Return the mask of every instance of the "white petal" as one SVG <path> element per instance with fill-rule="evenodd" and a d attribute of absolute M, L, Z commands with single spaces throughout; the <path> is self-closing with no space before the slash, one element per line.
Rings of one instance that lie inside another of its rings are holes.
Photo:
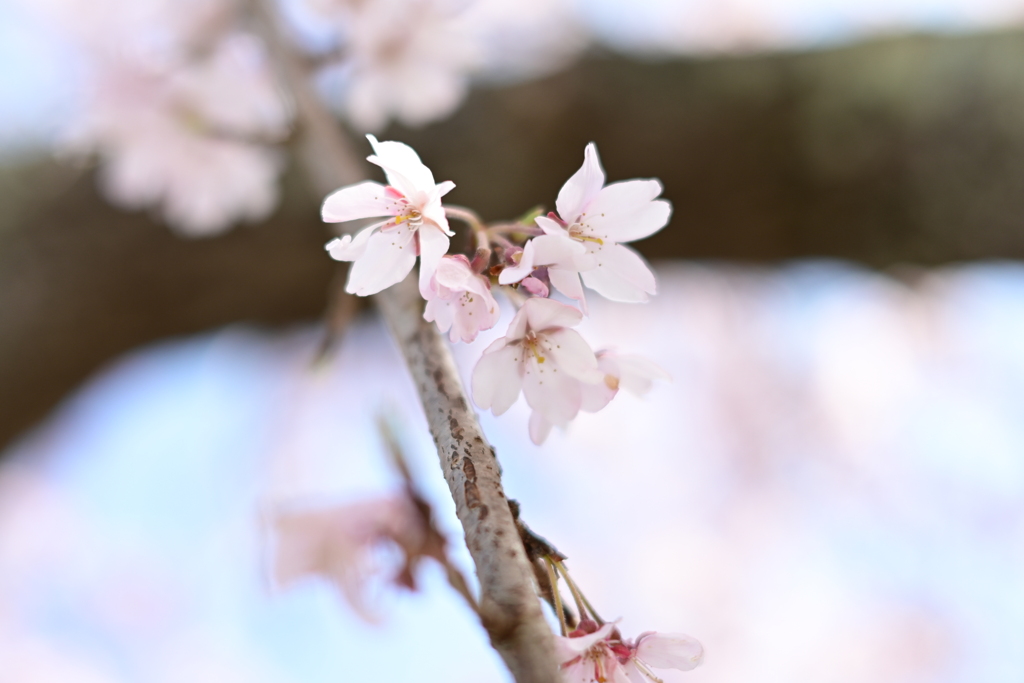
<path fill-rule="evenodd" d="M 606 624 L 593 633 L 578 637 L 571 637 L 555 636 L 555 643 L 556 655 L 561 663 L 568 661 L 583 653 L 599 642 L 608 638 L 618 622 Z"/>
<path fill-rule="evenodd" d="M 518 345 L 506 345 L 506 340 L 502 337 L 486 349 L 474 368 L 471 381 L 474 400 L 481 409 L 491 409 L 495 415 L 502 415 L 518 398 L 522 385 L 523 363 L 521 357 L 522 348 Z"/>
<path fill-rule="evenodd" d="M 471 288 L 473 280 L 478 279 L 467 258 L 460 254 L 451 256 L 444 256 L 438 263 L 434 275 L 437 283 L 453 291 L 463 291 Z"/>
<path fill-rule="evenodd" d="M 528 310 L 525 304 L 514 316 L 506 333 L 505 338 L 510 342 L 522 339 L 526 333 L 528 325 Z M 535 300 L 529 298 L 526 303 Z"/>
<path fill-rule="evenodd" d="M 556 268 L 549 268 L 548 273 L 551 284 L 564 295 L 569 298 L 580 302 L 582 313 L 587 314 L 587 308 L 584 291 L 581 283 L 579 273 L 574 270 L 564 270 Z"/>
<path fill-rule="evenodd" d="M 595 253 L 597 263 L 596 267 L 581 273 L 583 280 L 587 287 L 591 288 L 610 300 L 629 303 L 646 302 L 649 294 L 656 293 L 656 284 L 654 276 L 646 262 L 634 251 L 628 247 L 618 244 L 605 245 Z"/>
<path fill-rule="evenodd" d="M 571 327 L 579 324 L 583 317 L 580 311 L 572 307 L 550 299 L 531 298 L 524 303 L 519 313 L 525 315 L 530 329 L 538 331 L 556 327 Z"/>
<path fill-rule="evenodd" d="M 539 227 L 543 230 L 545 234 L 554 235 L 563 235 L 568 236 L 568 232 L 561 224 L 547 216 L 538 216 L 535 221 Z"/>
<path fill-rule="evenodd" d="M 647 358 L 635 355 L 609 355 L 607 356 L 599 356 L 599 367 L 605 372 L 613 375 L 618 378 L 620 388 L 624 389 L 636 395 L 640 396 L 648 392 L 653 384 L 653 380 L 660 379 L 667 380 L 671 379 L 668 373 Z"/>
<path fill-rule="evenodd" d="M 369 296 L 403 280 L 413 268 L 416 257 L 411 231 L 405 224 L 390 230 L 377 232 L 370 237 L 364 251 L 351 267 L 346 289 L 350 293 L 362 296 Z"/>
<path fill-rule="evenodd" d="M 582 396 L 581 410 L 592 413 L 600 411 L 614 398 L 617 393 L 617 388 L 613 388 L 616 379 L 613 377 L 611 382 L 605 381 L 607 375 L 602 380 L 596 383 L 585 383 L 581 384 Z"/>
<path fill-rule="evenodd" d="M 449 193 L 457 185 L 452 181 L 443 181 L 435 186 L 434 192 L 437 199 L 439 199 Z"/>
<path fill-rule="evenodd" d="M 563 328 L 558 328 L 540 334 L 540 346 L 549 357 L 557 364 L 561 371 L 570 376 L 579 380 L 590 383 L 595 383 L 604 379 L 604 373 L 599 372 L 597 359 L 591 348 L 579 333 L 574 330 Z"/>
<path fill-rule="evenodd" d="M 421 294 L 426 300 L 431 297 L 430 280 L 443 256 L 447 253 L 450 242 L 448 236 L 437 227 L 429 223 L 425 223 L 418 229 L 420 253 L 420 265 L 419 286 Z"/>
<path fill-rule="evenodd" d="M 534 244 L 534 266 L 556 265 L 561 268 L 575 270 L 584 270 L 594 267 L 595 261 L 583 244 L 570 238 L 566 232 L 558 235 L 547 234 L 532 238 L 528 244 Z"/>
<path fill-rule="evenodd" d="M 582 400 L 579 380 L 575 379 L 563 370 L 549 357 L 542 356 L 544 363 L 538 358 L 527 358 L 523 380 L 523 392 L 528 405 L 553 424 L 561 426 L 566 424 L 578 414 Z"/>
<path fill-rule="evenodd" d="M 388 197 L 386 187 L 378 183 L 368 181 L 362 183 L 342 188 L 328 195 L 321 207 L 322 220 L 326 222 L 340 222 L 363 218 L 399 215 L 404 204 L 396 198 Z"/>
<path fill-rule="evenodd" d="M 535 445 L 540 445 L 545 441 L 554 426 L 538 411 L 532 411 L 529 420 L 529 434 L 532 441 Z"/>
<path fill-rule="evenodd" d="M 670 218 L 672 210 L 670 202 L 663 199 L 655 199 L 662 191 L 662 184 L 655 179 L 617 182 L 604 187 L 593 201 L 587 206 L 585 215 L 581 221 L 589 233 L 599 238 L 616 242 L 629 242 L 647 237 L 664 227 Z"/>
<path fill-rule="evenodd" d="M 600 163 L 595 144 L 590 142 L 585 149 L 585 159 L 581 168 L 563 185 L 556 199 L 556 206 L 559 216 L 568 223 L 575 222 L 588 202 L 596 197 L 605 182 L 605 175 Z"/>
<path fill-rule="evenodd" d="M 374 136 L 367 135 L 375 154 L 368 157 L 369 161 L 383 168 L 390 184 L 411 199 L 418 193 L 427 193 L 435 189 L 435 182 L 431 171 L 422 162 L 415 151 L 409 146 L 397 141 L 388 141 L 378 142 Z"/>
<path fill-rule="evenodd" d="M 364 253 L 369 239 L 376 230 L 384 223 L 366 227 L 354 236 L 347 234 L 332 240 L 326 244 L 325 248 L 334 260 L 343 261 L 353 261 L 359 258 Z"/>
<path fill-rule="evenodd" d="M 692 670 L 702 662 L 704 654 L 703 646 L 695 639 L 685 634 L 665 633 L 643 633 L 637 640 L 636 659 L 655 668 L 672 668 L 683 671 Z"/>
<path fill-rule="evenodd" d="M 499 275 L 499 284 L 506 285 L 518 282 L 530 275 L 535 268 L 535 240 L 531 238 L 525 245 L 518 265 L 504 268 Z"/>

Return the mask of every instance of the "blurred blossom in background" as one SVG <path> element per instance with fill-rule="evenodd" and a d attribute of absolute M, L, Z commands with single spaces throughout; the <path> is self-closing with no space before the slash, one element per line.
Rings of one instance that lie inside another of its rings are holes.
<path fill-rule="evenodd" d="M 1024 668 L 1024 338 L 1024 266 L 1006 263 L 875 273 L 834 262 L 791 263 L 774 269 L 661 261 L 658 296 L 642 308 L 597 301 L 583 331 L 596 347 L 615 347 L 653 359 L 673 376 L 642 399 L 624 395 L 599 416 L 585 415 L 539 448 L 529 443 L 523 402 L 501 418 L 481 416 L 505 471 L 506 490 L 521 502 L 528 523 L 567 554 L 574 576 L 606 618 L 622 617 L 624 632 L 685 631 L 700 638 L 708 652 L 703 667 L 667 682 L 971 683 L 1021 680 Z M 397 420 L 415 472 L 468 575 L 471 565 L 411 381 L 380 323 L 370 315 L 358 318 L 329 364 L 313 365 L 321 329 L 309 327 L 273 332 L 239 326 L 143 348 L 111 364 L 5 453 L 0 468 L 0 683 L 326 682 L 355 680 L 500 681 L 509 677 L 472 616 L 433 565 L 424 567 L 422 592 L 380 594 L 381 625 L 362 623 L 324 583 L 312 579 L 283 591 L 270 580 L 269 514 L 295 501 L 351 501 L 378 495 L 395 487 L 373 419 L 382 409 Z M 0 63 L 20 66 L 0 70 L 0 142 L 11 160 L 58 140 L 62 154 L 100 154 L 108 162 L 100 186 L 124 206 L 159 204 L 168 221 L 185 234 L 209 234 L 270 213 L 284 161 L 269 145 L 289 132 L 292 112 L 269 78 L 262 49 L 248 33 L 221 38 L 194 63 L 191 42 L 205 30 L 163 21 L 164 32 L 152 36 L 130 26 L 141 17 L 71 1 L 8 2 L 0 4 Z M 416 125 L 449 115 L 474 82 L 490 87 L 551 73 L 593 45 L 638 53 L 677 54 L 800 48 L 898 30 L 970 31 L 1024 20 L 1020 4 L 1009 0 L 852 2 L 577 1 L 424 5 L 419 25 L 392 36 L 394 1 L 381 2 L 357 17 L 352 2 L 287 3 L 292 30 L 324 65 L 316 84 L 355 130 L 379 130 L 391 120 Z M 133 67 L 115 98 L 105 95 L 99 72 L 83 53 Z M 511 316 L 468 347 L 457 347 L 464 375 Z M 123 153 L 128 139 L 172 147 L 175 154 Z M 197 158 L 187 145 L 213 137 Z M 350 45 L 350 61 L 333 59 L 340 45 Z M 188 53 L 187 70 L 165 60 Z M 429 41 L 438 32 L 463 39 Z"/>

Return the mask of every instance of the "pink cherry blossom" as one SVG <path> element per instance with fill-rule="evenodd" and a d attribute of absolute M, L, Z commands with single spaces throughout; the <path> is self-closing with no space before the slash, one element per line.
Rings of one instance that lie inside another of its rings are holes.
<path fill-rule="evenodd" d="M 623 640 L 615 624 L 609 623 L 595 630 L 581 627 L 566 637 L 556 636 L 556 655 L 560 660 L 563 680 L 567 683 L 661 683 L 653 669 L 674 669 L 688 672 L 701 664 L 703 659 L 703 648 L 697 640 L 685 634 L 665 634 L 646 632 L 634 642 Z"/>
<path fill-rule="evenodd" d="M 473 371 L 472 386 L 474 400 L 483 409 L 491 409 L 496 416 L 504 413 L 517 399 L 521 391 L 533 412 L 531 419 L 531 437 L 536 444 L 543 442 L 552 425 L 564 426 L 578 414 L 582 404 L 582 384 L 602 381 L 603 375 L 598 371 L 597 360 L 591 348 L 578 333 L 568 328 L 579 324 L 583 315 L 576 309 L 551 299 L 531 298 L 526 301 L 513 319 L 506 336 L 497 340 L 486 349 Z"/>
<path fill-rule="evenodd" d="M 169 225 L 194 236 L 220 233 L 238 220 L 257 220 L 266 216 L 277 203 L 277 177 L 282 167 L 279 153 L 256 140 L 282 140 L 288 129 L 290 115 L 271 78 L 260 44 L 251 36 L 238 33 L 224 36 L 211 51 L 172 68 L 108 52 L 88 53 L 88 93 L 62 143 L 64 150 L 76 154 L 98 154 L 102 160 L 99 177 L 103 191 L 113 202 L 131 209 L 159 205 Z"/>
<path fill-rule="evenodd" d="M 424 314 L 424 320 L 436 322 L 441 333 L 449 331 L 452 343 L 458 340 L 468 343 L 474 341 L 479 331 L 489 329 L 495 325 L 500 317 L 500 310 L 490 290 L 490 282 L 472 269 L 469 259 L 462 254 L 442 257 L 433 276 Z"/>
<path fill-rule="evenodd" d="M 587 287 L 614 301 L 642 302 L 656 292 L 656 283 L 652 272 L 640 255 L 622 244 L 647 237 L 664 227 L 671 213 L 671 205 L 665 199 L 655 199 L 663 192 L 660 182 L 654 179 L 622 181 L 605 186 L 605 175 L 600 163 L 595 145 L 591 143 L 586 146 L 584 164 L 562 187 L 556 200 L 557 215 L 536 218 L 536 222 L 547 235 L 580 243 L 593 260 L 590 268 L 579 268 L 579 273 Z M 571 298 L 580 298 L 567 292 L 579 289 L 575 274 L 565 274 L 563 283 L 554 285 Z"/>
<path fill-rule="evenodd" d="M 610 350 L 601 350 L 596 353 L 599 369 L 604 375 L 603 380 L 595 384 L 583 385 L 583 400 L 581 409 L 588 412 L 597 412 L 606 406 L 622 387 L 636 396 L 641 396 L 648 392 L 656 379 L 669 379 L 669 375 L 650 360 L 636 355 L 622 355 Z"/>
<path fill-rule="evenodd" d="M 432 172 L 423 164 L 414 150 L 403 143 L 391 141 L 378 142 L 374 136 L 367 135 L 375 153 L 367 159 L 384 169 L 389 185 L 368 181 L 339 189 L 328 196 L 322 206 L 322 219 L 327 222 L 340 222 L 358 219 L 389 216 L 386 220 L 363 229 L 354 236 L 348 235 L 332 240 L 325 246 L 333 259 L 353 262 L 346 289 L 349 293 L 366 296 L 376 293 L 404 279 L 414 266 L 417 254 L 420 258 L 419 287 L 424 298 L 429 299 L 431 279 L 441 259 L 448 252 L 450 231 L 441 200 L 455 185 L 450 180 L 435 184 Z"/>
<path fill-rule="evenodd" d="M 580 283 L 579 272 L 593 268 L 597 264 L 584 245 L 573 240 L 566 235 L 554 234 L 546 234 L 529 240 L 525 245 L 517 265 L 505 268 L 499 276 L 499 284 L 510 284 L 527 279 L 539 268 L 545 268 L 548 279 L 552 285 L 568 298 L 579 301 L 585 313 L 586 303 L 583 289 Z"/>
<path fill-rule="evenodd" d="M 275 579 L 284 586 L 306 576 L 321 576 L 332 582 L 358 613 L 368 619 L 374 617 L 365 603 L 369 579 L 382 572 L 374 553 L 379 547 L 392 545 L 402 549 L 407 558 L 414 559 L 426 536 L 423 520 L 415 505 L 406 495 L 390 497 L 331 507 L 278 512 L 274 519 L 277 542 L 275 557 Z M 401 586 L 413 587 L 409 560 L 399 572 L 386 579 Z"/>

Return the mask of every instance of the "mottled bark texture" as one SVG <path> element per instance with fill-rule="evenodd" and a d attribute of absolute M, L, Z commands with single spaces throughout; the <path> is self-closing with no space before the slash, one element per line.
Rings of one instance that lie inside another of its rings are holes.
<path fill-rule="evenodd" d="M 551 207 L 559 187 L 581 163 L 584 143 L 596 140 L 611 179 L 659 176 L 676 211 L 668 228 L 636 246 L 650 258 L 714 258 L 765 262 L 804 257 L 843 258 L 882 268 L 898 263 L 937 264 L 963 260 L 1024 257 L 1024 77 L 1024 33 L 1006 33 L 959 37 L 903 37 L 815 52 L 641 62 L 595 55 L 566 71 L 536 82 L 499 89 L 477 88 L 453 118 L 420 130 L 391 129 L 379 137 L 409 141 L 439 177 L 459 183 L 449 198 L 492 219 L 514 217 L 542 201 Z M 222 237 L 192 241 L 179 240 L 145 214 L 115 212 L 95 195 L 92 178 L 40 163 L 0 172 L 0 441 L 7 443 L 104 362 L 140 344 L 237 322 L 275 325 L 314 319 L 323 311 L 333 268 L 320 249 L 329 235 L 316 215 L 320 196 L 297 173 L 289 177 L 283 206 L 266 225 L 243 226 Z"/>
<path fill-rule="evenodd" d="M 494 449 L 488 444 L 465 392 L 446 339 L 438 333 L 435 325 L 422 320 L 423 306 L 414 276 L 374 297 L 405 358 L 418 389 L 446 480 L 449 486 L 481 586 L 480 607 L 482 621 L 496 650 L 500 653 L 517 681 L 555 682 L 559 680 L 550 628 L 544 620 L 534 584 L 533 574 L 501 484 L 501 473 Z"/>

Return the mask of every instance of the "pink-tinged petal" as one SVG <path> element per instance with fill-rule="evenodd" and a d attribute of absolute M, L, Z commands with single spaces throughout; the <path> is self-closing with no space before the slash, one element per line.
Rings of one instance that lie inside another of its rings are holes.
<path fill-rule="evenodd" d="M 695 639 L 685 634 L 649 632 L 641 635 L 637 640 L 636 649 L 636 658 L 645 664 L 655 668 L 669 668 L 685 671 L 692 670 L 703 662 L 704 651 L 702 645 Z"/>
<path fill-rule="evenodd" d="M 629 683 L 652 683 L 651 679 L 641 672 L 639 668 L 631 661 L 627 661 L 623 666 L 626 675 Z"/>
<path fill-rule="evenodd" d="M 474 400 L 482 410 L 491 409 L 494 415 L 500 415 L 507 411 L 517 399 L 521 390 L 523 378 L 522 348 L 518 345 L 505 345 L 505 339 L 499 339 L 486 349 L 474 368 L 471 381 Z"/>
<path fill-rule="evenodd" d="M 545 234 L 552 235 L 561 235 L 568 236 L 568 231 L 560 224 L 558 222 L 547 216 L 538 216 L 535 220 L 538 226 L 542 229 Z"/>
<path fill-rule="evenodd" d="M 580 281 L 580 276 L 578 272 L 574 270 L 564 270 L 551 267 L 548 271 L 549 278 L 552 285 L 560 292 L 568 298 L 578 301 L 584 314 L 588 313 L 584 290 Z"/>
<path fill-rule="evenodd" d="M 461 254 L 443 256 L 438 263 L 434 273 L 437 283 L 453 291 L 461 291 L 469 289 L 472 285 L 473 280 L 479 278 L 473 271 L 467 258 Z"/>
<path fill-rule="evenodd" d="M 375 233 L 369 239 L 364 251 L 351 267 L 346 289 L 350 293 L 362 296 L 368 296 L 376 293 L 403 280 L 412 269 L 416 262 L 415 246 L 412 239 L 413 231 L 403 224 L 392 229 Z"/>
<path fill-rule="evenodd" d="M 584 382 L 593 383 L 603 380 L 604 374 L 599 371 L 597 358 L 591 348 L 579 333 L 574 330 L 559 328 L 543 333 L 540 337 L 540 346 L 546 355 L 557 364 L 561 371 L 569 376 Z"/>
<path fill-rule="evenodd" d="M 584 383 L 581 385 L 582 397 L 581 410 L 587 412 L 595 413 L 606 407 L 609 402 L 614 398 L 617 393 L 618 387 L 618 381 L 614 376 L 605 375 L 602 380 L 596 383 Z"/>
<path fill-rule="evenodd" d="M 520 340 L 526 335 L 528 324 L 527 309 L 525 304 L 514 316 L 506 333 L 505 338 L 509 343 Z M 534 300 L 529 299 L 526 303 Z"/>
<path fill-rule="evenodd" d="M 650 179 L 623 181 L 606 186 L 586 208 L 585 214 L 581 222 L 586 224 L 587 232 L 597 237 L 616 242 L 629 242 L 650 236 L 665 226 L 671 216 L 672 206 L 666 199 L 655 199 L 664 189 L 659 181 Z"/>
<path fill-rule="evenodd" d="M 602 371 L 613 375 L 618 379 L 619 387 L 639 396 L 648 392 L 653 384 L 654 379 L 670 380 L 670 375 L 653 362 L 641 356 L 632 355 L 598 354 L 599 367 Z"/>
<path fill-rule="evenodd" d="M 550 295 L 549 287 L 542 281 L 533 277 L 526 277 L 521 281 L 521 285 L 529 292 L 535 296 L 545 298 Z"/>
<path fill-rule="evenodd" d="M 411 199 L 416 193 L 427 193 L 435 189 L 434 178 L 429 168 L 423 164 L 416 152 L 409 146 L 397 141 L 377 141 L 373 135 L 366 135 L 375 153 L 368 160 L 384 169 L 390 184 Z"/>
<path fill-rule="evenodd" d="M 425 299 L 430 298 L 430 281 L 443 256 L 447 253 L 450 241 L 447 235 L 440 229 L 428 223 L 424 223 L 418 230 L 420 253 L 420 265 L 419 286 L 421 294 Z"/>
<path fill-rule="evenodd" d="M 570 327 L 578 325 L 582 320 L 583 316 L 580 311 L 572 307 L 550 299 L 531 298 L 524 303 L 519 313 L 525 315 L 529 328 L 536 331 L 544 330 L 557 327 Z"/>
<path fill-rule="evenodd" d="M 353 261 L 361 257 L 365 250 L 370 238 L 382 224 L 378 224 L 363 229 L 354 236 L 347 234 L 332 240 L 326 244 L 325 248 L 333 259 L 339 261 Z"/>
<path fill-rule="evenodd" d="M 564 426 L 578 414 L 581 403 L 581 395 L 580 382 L 558 367 L 551 358 L 542 355 L 538 358 L 528 357 L 523 378 L 523 392 L 529 406 L 539 413 L 548 421 L 556 425 Z"/>
<path fill-rule="evenodd" d="M 432 223 L 447 235 L 452 237 L 455 233 L 451 229 L 444 209 L 439 199 L 429 201 L 419 207 L 423 216 L 428 223 Z"/>
<path fill-rule="evenodd" d="M 553 265 L 563 269 L 580 271 L 591 268 L 596 264 L 594 258 L 589 255 L 585 245 L 569 237 L 567 232 L 559 235 L 547 234 L 532 238 L 528 244 L 534 244 L 534 263 L 536 267 Z"/>
<path fill-rule="evenodd" d="M 428 322 L 435 322 L 440 332 L 444 333 L 451 330 L 450 338 L 453 343 L 457 340 L 457 333 L 453 328 L 455 312 L 449 300 L 438 298 L 432 298 L 426 300 L 423 318 Z"/>
<path fill-rule="evenodd" d="M 439 199 L 447 194 L 456 187 L 455 183 L 452 181 L 443 181 L 435 186 L 432 197 L 433 198 Z"/>
<path fill-rule="evenodd" d="M 328 195 L 321 207 L 322 220 L 326 222 L 340 222 L 364 218 L 399 215 L 404 207 L 402 200 L 387 196 L 386 187 L 378 183 L 369 181 L 342 188 Z"/>
<path fill-rule="evenodd" d="M 619 302 L 636 303 L 646 302 L 651 294 L 656 293 L 656 281 L 649 267 L 640 255 L 628 247 L 621 245 L 605 245 L 597 254 L 597 267 L 581 273 L 584 284 L 608 299 Z"/>
<path fill-rule="evenodd" d="M 561 663 L 570 661 L 586 651 L 599 642 L 608 638 L 616 627 L 616 623 L 607 623 L 593 633 L 577 637 L 571 637 L 555 636 L 555 643 L 556 655 Z"/>
<path fill-rule="evenodd" d="M 508 285 L 522 280 L 530 275 L 535 270 L 535 240 L 530 240 L 525 243 L 518 265 L 504 268 L 499 275 L 499 284 Z"/>
<path fill-rule="evenodd" d="M 585 149 L 585 159 L 581 168 L 563 185 L 556 199 L 556 206 L 559 216 L 568 223 L 575 222 L 588 203 L 597 196 L 605 181 L 605 175 L 600 163 L 595 144 L 590 142 Z"/>
<path fill-rule="evenodd" d="M 535 445 L 540 445 L 546 440 L 552 429 L 553 425 L 539 412 L 533 410 L 529 419 L 529 434 L 532 441 Z"/>

